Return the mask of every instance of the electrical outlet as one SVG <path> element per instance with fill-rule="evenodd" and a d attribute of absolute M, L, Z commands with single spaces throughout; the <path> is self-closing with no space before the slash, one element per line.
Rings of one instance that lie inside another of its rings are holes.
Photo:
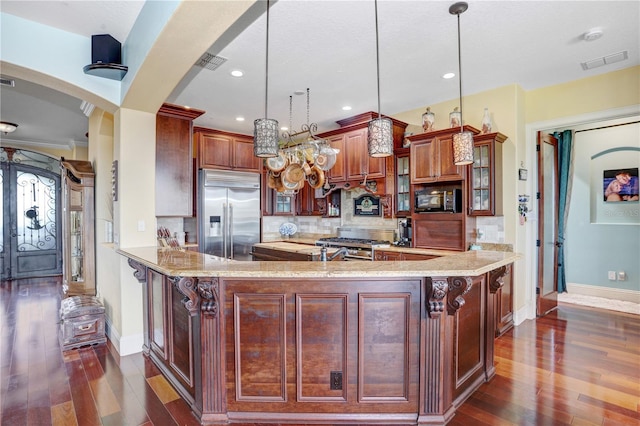
<path fill-rule="evenodd" d="M 608 279 L 614 281 L 617 279 L 615 271 L 608 271 Z"/>
<path fill-rule="evenodd" d="M 330 389 L 333 390 L 342 390 L 343 386 L 343 380 L 342 371 L 331 371 L 330 374 Z"/>
<path fill-rule="evenodd" d="M 617 276 L 618 281 L 625 281 L 627 279 L 626 272 L 622 271 L 619 271 L 618 274 L 618 278 Z"/>

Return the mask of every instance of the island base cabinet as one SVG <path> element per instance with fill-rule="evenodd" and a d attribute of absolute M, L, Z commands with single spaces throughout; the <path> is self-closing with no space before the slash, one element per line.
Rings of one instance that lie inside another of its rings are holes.
<path fill-rule="evenodd" d="M 253 423 L 391 424 L 445 425 L 455 414 L 456 408 L 483 383 L 494 377 L 494 342 L 497 302 L 494 292 L 503 285 L 507 267 L 474 277 L 429 277 L 303 278 L 170 277 L 130 260 L 136 278 L 144 284 L 145 310 L 145 352 L 178 391 L 202 424 Z"/>
<path fill-rule="evenodd" d="M 365 412 L 374 418 L 387 419 L 391 412 L 394 418 L 414 419 L 418 408 L 419 376 L 418 362 L 421 279 L 396 281 L 300 282 L 284 284 L 280 281 L 261 280 L 255 282 L 224 280 L 224 307 L 226 346 L 227 407 L 231 421 L 238 412 L 256 412 L 254 421 L 274 420 L 285 421 L 294 417 L 299 422 L 310 422 L 321 413 L 327 418 L 331 417 L 355 420 Z M 247 421 L 246 414 L 237 418 Z"/>

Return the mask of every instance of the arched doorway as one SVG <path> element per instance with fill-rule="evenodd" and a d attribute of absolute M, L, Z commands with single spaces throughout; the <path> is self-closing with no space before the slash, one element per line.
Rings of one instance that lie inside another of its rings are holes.
<path fill-rule="evenodd" d="M 2 226 L 0 237 L 0 280 L 10 280 L 58 275 L 62 274 L 61 214 L 59 210 L 60 202 L 60 160 L 30 151 L 5 147 L 0 149 L 0 189 L 2 196 L 0 222 Z"/>

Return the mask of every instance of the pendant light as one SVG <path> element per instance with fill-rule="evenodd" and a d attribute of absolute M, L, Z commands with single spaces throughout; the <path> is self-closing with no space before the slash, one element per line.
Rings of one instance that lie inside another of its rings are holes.
<path fill-rule="evenodd" d="M 278 155 L 278 140 L 279 126 L 277 120 L 268 118 L 268 82 L 269 48 L 269 17 L 270 1 L 267 0 L 266 21 L 266 48 L 265 93 L 265 118 L 257 119 L 254 122 L 254 155 L 257 157 L 274 157 Z"/>
<path fill-rule="evenodd" d="M 392 121 L 388 118 L 382 118 L 380 110 L 380 84 L 379 61 L 378 21 L 378 15 L 377 0 L 375 0 L 375 22 L 376 44 L 377 89 L 378 105 L 378 118 L 371 120 L 368 124 L 368 152 L 370 157 L 386 157 L 393 154 L 393 142 Z"/>
<path fill-rule="evenodd" d="M 454 164 L 457 165 L 467 165 L 473 163 L 473 134 L 468 131 L 464 131 L 462 115 L 463 110 L 462 105 L 462 82 L 461 49 L 460 22 L 460 15 L 468 9 L 468 4 L 465 2 L 457 2 L 450 6 L 449 13 L 453 15 L 457 15 L 458 35 L 458 52 L 459 74 L 459 91 L 460 113 L 460 133 L 453 134 L 453 142 Z"/>

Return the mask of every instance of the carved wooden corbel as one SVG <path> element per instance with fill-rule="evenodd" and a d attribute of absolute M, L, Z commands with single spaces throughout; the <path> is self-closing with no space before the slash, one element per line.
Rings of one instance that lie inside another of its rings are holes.
<path fill-rule="evenodd" d="M 186 296 L 181 301 L 191 316 L 196 316 L 198 312 L 199 302 L 200 304 L 200 298 L 195 288 L 195 278 L 191 277 L 169 277 L 169 278 L 180 292 L 181 293 Z"/>
<path fill-rule="evenodd" d="M 511 268 L 511 264 L 508 264 L 496 269 L 489 272 L 489 287 L 491 293 L 496 293 L 499 289 L 503 287 L 504 283 L 504 277 L 509 273 Z"/>
<path fill-rule="evenodd" d="M 430 317 L 440 314 L 444 311 L 444 305 L 443 300 L 446 295 L 449 288 L 449 285 L 446 278 L 437 278 L 427 277 L 427 289 L 426 308 Z"/>
<path fill-rule="evenodd" d="M 472 279 L 469 277 L 447 277 L 448 285 L 448 293 L 447 310 L 449 315 L 454 315 L 465 303 L 463 296 L 470 291 L 472 284 Z"/>
<path fill-rule="evenodd" d="M 147 268 L 143 265 L 141 263 L 137 262 L 130 258 L 128 260 L 128 265 L 134 269 L 134 274 L 133 272 L 134 277 L 138 280 L 139 283 L 146 283 L 147 279 L 146 278 L 147 276 L 146 271 L 147 273 Z"/>
<path fill-rule="evenodd" d="M 217 278 L 210 278 L 212 279 L 198 280 L 197 289 L 201 299 L 200 306 L 201 311 L 204 315 L 211 316 L 218 316 L 219 298 L 219 283 Z"/>

